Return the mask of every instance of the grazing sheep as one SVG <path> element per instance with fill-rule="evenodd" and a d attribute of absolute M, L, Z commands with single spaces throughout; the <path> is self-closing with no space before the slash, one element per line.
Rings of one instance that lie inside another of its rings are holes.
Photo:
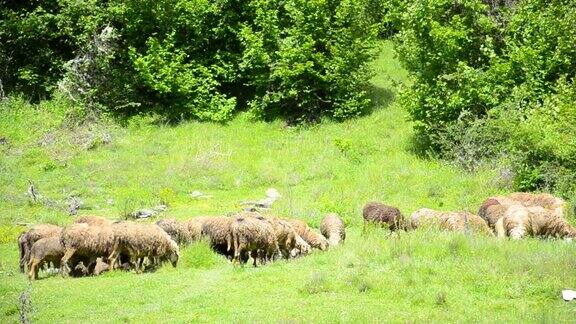
<path fill-rule="evenodd" d="M 74 223 L 85 223 L 92 226 L 107 226 L 112 225 L 113 221 L 109 219 L 103 217 L 95 216 L 82 216 L 75 219 Z"/>
<path fill-rule="evenodd" d="M 518 192 L 508 195 L 509 199 L 519 202 L 526 207 L 533 207 L 540 206 L 551 211 L 556 215 L 560 217 L 564 217 L 566 208 L 566 202 L 562 199 L 546 193 L 535 194 L 531 193 Z"/>
<path fill-rule="evenodd" d="M 487 199 L 483 202 L 479 209 L 478 215 L 485 220 L 489 227 L 494 231 L 497 223 L 499 219 L 503 217 L 508 207 L 515 203 L 504 197 L 495 196 Z"/>
<path fill-rule="evenodd" d="M 571 238 L 570 239 L 576 238 L 576 229 L 554 211 L 539 206 L 533 207 L 528 207 L 516 205 L 510 207 L 507 211 L 497 227 L 497 233 L 498 237 L 503 237 L 508 236 L 514 239 L 520 239 L 527 235 L 535 237 Z"/>
<path fill-rule="evenodd" d="M 241 256 L 250 254 L 254 260 L 253 266 L 257 266 L 258 258 L 262 264 L 269 260 L 273 259 L 279 252 L 279 248 L 274 229 L 268 221 L 252 217 L 238 216 L 231 222 L 230 229 L 231 240 L 228 249 L 233 248 L 234 255 L 233 259 L 234 263 L 242 263 L 246 258 Z"/>
<path fill-rule="evenodd" d="M 145 257 L 151 262 L 151 266 L 155 267 L 166 261 L 170 261 L 175 268 L 179 258 L 179 251 L 177 243 L 162 229 L 154 224 L 143 224 L 128 222 L 124 222 L 116 225 L 114 229 L 115 235 L 115 240 L 113 250 L 110 255 L 110 262 L 113 270 L 116 266 L 116 262 L 122 253 L 128 255 L 137 272 L 141 272 L 143 270 L 143 261 Z"/>
<path fill-rule="evenodd" d="M 61 235 L 61 241 L 65 252 L 62 258 L 61 263 L 62 274 L 65 276 L 69 274 L 71 270 L 71 265 L 70 258 L 75 257 L 87 258 L 88 262 L 84 264 L 90 273 L 98 257 L 108 257 L 113 250 L 115 242 L 115 235 L 114 228 L 116 224 L 109 226 L 91 226 L 85 223 L 77 223 L 64 228 Z"/>
<path fill-rule="evenodd" d="M 43 265 L 51 263 L 56 268 L 60 267 L 60 262 L 64 254 L 64 249 L 58 236 L 54 236 L 50 237 L 46 237 L 39 240 L 34 243 L 30 251 L 30 259 L 28 265 L 29 272 L 28 273 L 29 280 L 37 280 L 39 268 Z"/>
<path fill-rule="evenodd" d="M 423 208 L 413 213 L 411 217 L 411 228 L 415 229 L 426 224 L 432 223 L 439 226 L 440 229 L 461 232 L 469 232 L 485 234 L 493 236 L 493 233 L 484 220 L 478 216 L 468 212 L 446 212 L 438 211 L 426 208 Z"/>
<path fill-rule="evenodd" d="M 26 232 L 20 234 L 18 238 L 18 242 L 20 258 L 19 264 L 20 272 L 24 273 L 26 265 L 28 265 L 30 258 L 30 251 L 34 243 L 41 239 L 46 237 L 50 237 L 59 236 L 62 230 L 60 226 L 49 224 L 39 224 L 34 226 Z"/>
<path fill-rule="evenodd" d="M 256 216 L 256 218 L 267 222 L 271 224 L 274 230 L 277 242 L 282 256 L 286 259 L 290 258 L 291 251 L 297 248 L 296 236 L 298 235 L 292 226 L 288 221 L 274 217 L 270 217 Z"/>
<path fill-rule="evenodd" d="M 190 219 L 185 222 L 185 226 L 186 226 L 190 235 L 191 240 L 194 241 L 200 239 L 202 235 L 202 227 L 204 223 L 207 219 L 211 218 L 213 217 L 205 216 L 198 216 L 200 217 L 195 217 Z"/>
<path fill-rule="evenodd" d="M 220 254 L 225 256 L 229 259 L 232 259 L 234 253 L 228 249 L 229 242 L 230 228 L 233 219 L 229 217 L 219 216 L 214 217 L 209 217 L 206 219 L 204 221 L 201 228 L 201 234 L 209 239 L 210 244 L 213 250 Z"/>
<path fill-rule="evenodd" d="M 163 229 L 165 232 L 169 234 L 172 239 L 180 245 L 186 245 L 192 241 L 192 235 L 191 235 L 187 225 L 180 222 L 172 218 L 168 219 L 165 219 L 157 221 L 156 225 Z"/>
<path fill-rule="evenodd" d="M 307 243 L 313 248 L 319 249 L 323 251 L 328 248 L 328 241 L 322 234 L 314 232 L 304 221 L 293 219 L 287 220 L 292 226 L 298 235 Z"/>
<path fill-rule="evenodd" d="M 398 208 L 386 205 L 376 202 L 368 202 L 363 208 L 364 229 L 368 223 L 388 226 L 391 231 L 395 231 L 399 229 L 406 229 L 405 222 L 403 216 Z"/>
<path fill-rule="evenodd" d="M 346 236 L 345 230 L 345 226 L 341 218 L 337 214 L 333 213 L 328 213 L 323 219 L 320 226 L 320 230 L 322 235 L 327 238 L 330 246 L 335 246 L 339 244 L 345 240 Z"/>

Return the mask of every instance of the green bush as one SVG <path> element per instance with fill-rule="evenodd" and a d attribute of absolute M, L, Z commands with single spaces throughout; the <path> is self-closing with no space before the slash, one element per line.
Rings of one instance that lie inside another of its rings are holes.
<path fill-rule="evenodd" d="M 575 135 L 573 121 L 574 78 L 576 74 L 576 2 L 529 0 L 514 2 L 434 0 L 418 0 L 409 3 L 398 15 L 400 30 L 396 38 L 397 49 L 404 66 L 409 70 L 413 83 L 402 95 L 402 101 L 407 107 L 418 131 L 418 139 L 429 149 L 472 169 L 482 160 L 507 156 L 515 174 L 514 185 L 519 190 L 545 189 L 558 191 L 565 195 L 576 191 L 573 174 L 576 170 L 573 139 Z"/>
<path fill-rule="evenodd" d="M 337 0 L 239 1 L 233 0 L 199 1 L 184 0 L 80 2 L 69 0 L 25 2 L 16 5 L 1 0 L 0 43 L 11 45 L 0 48 L 0 65 L 8 67 L 0 75 L 7 93 L 19 92 L 36 97 L 47 96 L 61 79 L 60 89 L 73 99 L 83 104 L 89 112 L 109 111 L 121 115 L 140 113 L 156 113 L 171 119 L 192 118 L 222 122 L 229 119 L 237 109 L 249 108 L 257 117 L 308 120 L 326 116 L 338 119 L 359 115 L 369 104 L 365 89 L 370 78 L 366 64 L 372 59 L 376 28 L 365 11 L 366 0 Z"/>

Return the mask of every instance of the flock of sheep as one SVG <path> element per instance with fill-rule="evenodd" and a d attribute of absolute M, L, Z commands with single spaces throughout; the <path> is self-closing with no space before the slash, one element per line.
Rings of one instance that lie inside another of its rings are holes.
<path fill-rule="evenodd" d="M 566 219 L 566 202 L 562 199 L 546 193 L 536 194 L 519 192 L 504 196 L 495 196 L 487 198 L 480 206 L 478 215 L 463 211 L 457 212 L 445 212 L 424 208 L 413 213 L 409 221 L 404 218 L 398 208 L 374 202 L 366 204 L 363 210 L 364 223 L 375 223 L 384 224 L 392 230 L 413 230 L 425 225 L 434 224 L 444 230 L 467 232 L 491 235 L 501 238 L 508 237 L 515 239 L 520 239 L 526 236 L 562 238 L 571 239 L 576 238 L 576 230 Z"/>
<path fill-rule="evenodd" d="M 75 276 L 96 275 L 108 270 L 120 269 L 133 269 L 137 272 L 154 269 L 169 260 L 175 268 L 179 258 L 179 248 L 199 239 L 206 238 L 214 251 L 225 256 L 236 264 L 245 264 L 251 256 L 254 266 L 267 263 L 281 257 L 288 259 L 310 254 L 312 248 L 326 250 L 329 245 L 339 245 L 345 238 L 344 222 L 335 214 L 329 214 L 323 219 L 320 234 L 308 226 L 305 222 L 294 219 L 285 219 L 250 211 L 244 211 L 231 216 L 195 217 L 183 222 L 173 219 L 163 219 L 151 225 L 128 221 L 114 221 L 96 216 L 83 216 L 76 219 L 74 223 L 63 228 L 59 226 L 48 224 L 38 224 L 18 237 L 20 256 L 20 272 L 27 272 L 30 279 L 37 279 L 39 270 L 43 267 L 57 269 L 65 276 Z"/>
<path fill-rule="evenodd" d="M 105 218 L 93 216 L 78 217 L 74 223 L 64 228 L 49 224 L 40 224 L 21 234 L 18 239 L 20 254 L 20 272 L 27 271 L 30 279 L 36 279 L 41 267 L 59 269 L 63 276 L 98 275 L 104 271 L 118 269 L 133 269 L 137 272 L 154 269 L 166 262 L 171 262 L 175 268 L 179 258 L 179 248 L 205 237 L 214 251 L 225 256 L 235 264 L 245 264 L 251 256 L 254 266 L 272 261 L 278 258 L 295 258 L 309 254 L 312 249 L 326 250 L 330 246 L 340 245 L 346 238 L 345 226 L 338 214 L 330 213 L 323 218 L 319 233 L 300 220 L 281 218 L 253 211 L 243 211 L 230 216 L 196 217 L 183 221 L 164 219 L 152 224 L 123 221 L 114 222 Z M 365 226 L 371 224 L 388 227 L 391 231 L 416 229 L 423 226 L 433 224 L 444 230 L 478 233 L 519 239 L 527 235 L 539 237 L 575 238 L 576 231 L 565 219 L 566 203 L 561 199 L 548 194 L 513 193 L 507 196 L 496 196 L 486 199 L 482 204 L 477 215 L 467 212 L 443 212 L 425 208 L 414 212 L 409 220 L 405 219 L 398 208 L 375 202 L 366 203 L 362 212 Z"/>

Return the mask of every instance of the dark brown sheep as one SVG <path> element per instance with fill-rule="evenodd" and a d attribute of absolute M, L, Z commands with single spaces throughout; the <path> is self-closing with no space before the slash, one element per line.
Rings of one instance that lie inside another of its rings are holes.
<path fill-rule="evenodd" d="M 503 217 L 505 213 L 509 206 L 510 206 L 514 203 L 504 197 L 495 196 L 487 199 L 483 202 L 479 209 L 478 216 L 485 220 L 489 227 L 495 232 L 495 226 L 499 219 Z"/>
<path fill-rule="evenodd" d="M 300 220 L 294 219 L 287 220 L 288 221 L 300 237 L 313 248 L 315 248 L 323 251 L 328 248 L 328 240 L 321 234 L 314 231 L 304 222 Z"/>
<path fill-rule="evenodd" d="M 191 234 L 186 223 L 181 223 L 175 219 L 171 218 L 169 219 L 165 219 L 157 221 L 156 225 L 163 229 L 167 233 L 168 233 L 173 240 L 180 245 L 186 245 L 190 243 L 193 239 Z"/>
<path fill-rule="evenodd" d="M 336 213 L 328 213 L 323 219 L 320 226 L 320 230 L 321 234 L 327 238 L 330 246 L 335 246 L 345 241 L 346 235 L 344 222 L 342 220 Z"/>
<path fill-rule="evenodd" d="M 406 229 L 405 221 L 399 209 L 398 208 L 386 205 L 376 202 L 369 202 L 363 207 L 363 211 L 364 227 L 368 224 L 376 224 L 382 226 L 387 226 L 391 231 L 395 231 L 401 229 Z"/>
<path fill-rule="evenodd" d="M 213 217 L 208 217 L 203 221 L 201 232 L 202 236 L 207 237 L 213 250 L 220 254 L 225 256 L 231 260 L 233 256 L 233 251 L 228 249 L 230 233 L 230 226 L 233 220 L 233 219 L 229 217 L 219 216 Z"/>
<path fill-rule="evenodd" d="M 39 240 L 46 237 L 55 237 L 59 236 L 62 230 L 60 226 L 49 224 L 39 224 L 34 226 L 29 230 L 21 234 L 18 238 L 18 242 L 20 257 L 19 265 L 21 273 L 25 273 L 25 268 L 28 264 L 30 259 L 30 251 L 34 243 Z"/>
<path fill-rule="evenodd" d="M 233 261 L 236 263 L 242 263 L 242 261 L 247 259 L 244 255 L 251 255 L 254 260 L 253 266 L 257 266 L 257 259 L 262 264 L 269 260 L 273 259 L 279 252 L 279 248 L 274 229 L 268 221 L 252 217 L 238 216 L 232 222 L 230 226 L 230 241 L 229 250 L 233 250 Z"/>
<path fill-rule="evenodd" d="M 28 266 L 29 269 L 28 276 L 30 280 L 36 280 L 38 276 L 38 271 L 42 265 L 51 263 L 55 267 L 60 267 L 60 262 L 64 254 L 64 249 L 58 236 L 53 236 L 51 237 L 46 237 L 39 240 L 34 243 L 30 251 L 30 258 Z"/>

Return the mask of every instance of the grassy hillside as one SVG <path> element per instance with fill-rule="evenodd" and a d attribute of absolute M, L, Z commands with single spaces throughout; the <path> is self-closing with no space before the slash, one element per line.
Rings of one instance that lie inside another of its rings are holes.
<path fill-rule="evenodd" d="M 64 110 L 57 100 L 34 108 L 16 100 L 0 107 L 0 137 L 6 141 L 0 147 L 0 322 L 18 321 L 18 295 L 29 290 L 32 304 L 31 318 L 36 322 L 67 321 L 231 321 L 408 321 L 429 320 L 471 321 L 570 320 L 576 311 L 576 304 L 560 301 L 560 289 L 576 287 L 576 247 L 571 242 L 530 240 L 512 242 L 425 231 L 390 236 L 376 228 L 362 235 L 360 209 L 367 200 L 380 200 L 397 206 L 407 215 L 419 208 L 476 210 L 484 197 L 503 190 L 496 186 L 501 181 L 495 171 L 487 169 L 472 175 L 433 160 L 424 160 L 410 153 L 412 127 L 404 110 L 394 100 L 399 85 L 407 80 L 388 43 L 384 43 L 375 67 L 373 94 L 377 105 L 370 115 L 341 123 L 326 122 L 312 127 L 289 127 L 280 122 L 267 123 L 251 121 L 247 115 L 241 115 L 227 125 L 186 122 L 177 126 L 159 125 L 154 118 L 132 118 L 123 128 L 110 121 L 89 127 L 63 127 Z M 281 261 L 261 268 L 234 268 L 201 242 L 185 249 L 177 269 L 167 266 L 152 275 L 117 272 L 94 277 L 67 280 L 55 275 L 27 286 L 27 277 L 18 273 L 15 237 L 22 228 L 15 223 L 51 222 L 65 225 L 73 220 L 65 211 L 67 198 L 77 197 L 85 203 L 79 214 L 96 214 L 119 219 L 125 212 L 166 202 L 170 209 L 159 217 L 186 218 L 197 215 L 216 215 L 238 210 L 240 201 L 261 198 L 268 187 L 277 188 L 284 196 L 274 207 L 274 213 L 300 218 L 316 226 L 325 212 L 338 211 L 348 224 L 349 235 L 345 246 L 290 262 Z M 44 198 L 34 203 L 25 194 L 29 179 L 33 181 Z M 197 190 L 211 197 L 196 200 L 190 194 Z"/>

